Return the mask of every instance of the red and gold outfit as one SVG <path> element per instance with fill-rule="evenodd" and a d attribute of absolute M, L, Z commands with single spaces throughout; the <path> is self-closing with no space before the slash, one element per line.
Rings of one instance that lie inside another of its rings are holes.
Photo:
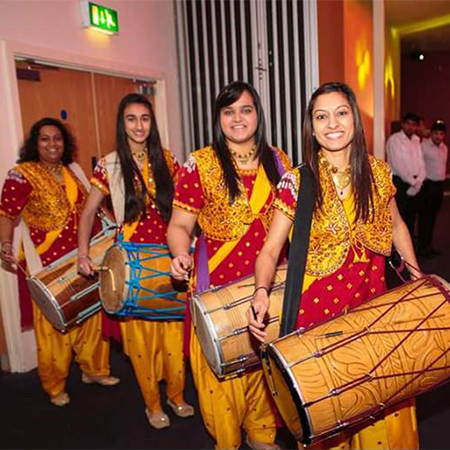
<path fill-rule="evenodd" d="M 3 186 L 0 208 L 0 214 L 8 217 L 13 220 L 21 216 L 29 230 L 31 239 L 40 257 L 44 267 L 63 256 L 77 247 L 77 235 L 78 221 L 87 196 L 87 190 L 71 169 L 67 167 L 62 167 L 64 182 L 58 183 L 44 165 L 38 162 L 25 162 L 10 170 Z M 65 390 L 65 382 L 72 359 L 72 350 L 76 355 L 76 360 L 80 365 L 81 370 L 89 376 L 102 377 L 109 375 L 109 342 L 102 339 L 101 330 L 101 314 L 97 313 L 69 332 L 62 334 L 52 326 L 33 302 L 33 324 L 38 348 L 38 370 L 44 390 L 52 397 Z M 98 223 L 96 229 L 100 229 Z"/>
<path fill-rule="evenodd" d="M 166 391 L 168 398 L 177 404 L 182 403 L 185 384 L 185 371 L 184 358 L 182 350 L 183 342 L 184 325 L 183 321 L 154 321 L 136 318 L 127 318 L 120 323 L 125 352 L 130 357 L 143 396 L 147 407 L 153 413 L 161 411 L 160 397 L 158 383 L 161 379 L 165 379 L 167 383 Z M 144 214 L 132 224 L 124 224 L 124 240 L 130 242 L 160 244 L 167 245 L 167 225 L 158 210 L 154 199 L 156 195 L 156 187 L 151 168 L 149 163 L 147 167 L 142 173 L 150 198 L 147 197 L 147 208 Z M 91 183 L 106 196 L 110 195 L 110 186 L 105 158 L 101 158 L 94 171 Z M 179 169 L 179 165 L 174 156 L 168 150 L 164 150 L 164 154 L 172 179 Z"/>
<path fill-rule="evenodd" d="M 354 197 L 351 191 L 342 202 L 337 195 L 329 169 L 323 162 L 319 163 L 320 182 L 323 193 L 323 207 L 314 211 L 303 288 L 297 327 L 306 327 L 327 320 L 344 309 L 356 306 L 369 298 L 385 291 L 385 257 L 391 253 L 393 230 L 389 204 L 395 192 L 390 171 L 386 163 L 369 155 L 370 164 L 376 187 L 373 191 L 374 207 L 370 209 L 374 219 L 365 222 L 360 219 L 356 220 Z M 382 420 L 352 436 L 350 441 L 341 442 L 337 448 L 369 449 L 378 448 L 418 448 L 418 441 L 414 402 L 404 402 Z M 279 184 L 275 207 L 284 213 L 290 220 L 294 221 L 299 187 L 301 182 L 299 168 L 285 174 Z"/>
<path fill-rule="evenodd" d="M 192 153 L 178 175 L 173 207 L 198 215 L 198 222 L 205 237 L 209 270 L 210 286 L 218 286 L 254 273 L 255 260 L 263 244 L 273 213 L 273 202 L 277 191 L 269 182 L 261 165 L 259 169 L 251 170 L 239 170 L 241 194 L 230 206 L 227 188 L 224 184 L 221 166 L 212 148 L 207 147 Z M 209 433 L 216 439 L 216 448 L 227 449 L 239 448 L 241 441 L 241 426 L 245 429 L 250 440 L 270 443 L 274 442 L 276 431 L 275 419 L 261 369 L 223 380 L 219 380 L 210 368 L 201 350 L 199 341 L 192 330 L 190 347 L 191 363 L 195 382 L 199 395 L 202 416 Z M 262 195 L 255 214 L 252 203 L 255 197 L 251 194 L 261 189 L 266 191 L 267 195 Z M 291 165 L 286 155 L 282 151 L 277 149 L 278 157 L 286 170 L 290 169 Z M 199 246 L 197 244 L 194 256 L 194 279 L 197 272 Z M 195 291 L 195 283 L 191 288 Z"/>

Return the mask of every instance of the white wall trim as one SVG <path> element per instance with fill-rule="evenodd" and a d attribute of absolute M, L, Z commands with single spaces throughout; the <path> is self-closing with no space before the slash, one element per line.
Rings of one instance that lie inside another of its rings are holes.
<path fill-rule="evenodd" d="M 304 14 L 304 31 L 305 53 L 305 73 L 306 103 L 308 102 L 311 95 L 319 86 L 319 57 L 318 34 L 317 5 L 317 0 L 308 0 L 303 2 Z"/>
<path fill-rule="evenodd" d="M 374 107 L 373 134 L 373 148 L 374 156 L 384 160 L 385 158 L 385 88 L 384 84 L 385 66 L 385 10 L 383 1 L 373 1 L 373 85 Z"/>

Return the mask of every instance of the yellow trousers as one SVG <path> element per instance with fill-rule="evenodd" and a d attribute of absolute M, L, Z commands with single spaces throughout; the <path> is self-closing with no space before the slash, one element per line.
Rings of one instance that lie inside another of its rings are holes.
<path fill-rule="evenodd" d="M 396 449 L 401 450 L 406 449 L 410 450 L 419 448 L 419 443 L 415 410 L 415 400 L 413 399 L 403 403 L 388 411 L 384 418 L 365 428 L 359 432 L 349 437 L 344 434 L 330 440 L 308 447 L 312 450 L 333 449 L 349 449 L 360 450 L 364 449 L 368 450 L 379 449 Z M 304 448 L 300 443 L 297 447 Z"/>
<path fill-rule="evenodd" d="M 245 430 L 250 440 L 271 443 L 275 442 L 276 426 L 275 417 L 271 406 L 269 393 L 264 380 L 262 369 L 227 378 L 220 381 L 209 367 L 192 326 L 191 333 L 190 358 L 195 383 L 198 392 L 201 412 L 203 420 L 208 431 L 216 441 L 216 449 L 238 449 L 241 444 L 241 426 Z"/>
<path fill-rule="evenodd" d="M 169 399 L 178 404 L 182 403 L 185 384 L 185 365 L 183 351 L 183 339 L 184 321 L 152 321 L 140 319 L 128 319 L 121 323 L 121 331 L 125 353 L 130 357 L 138 383 L 146 405 L 151 412 L 157 412 L 162 411 L 158 382 L 164 379 L 166 383 L 166 392 Z"/>
<path fill-rule="evenodd" d="M 109 376 L 110 372 L 109 359 L 109 341 L 102 338 L 101 317 L 101 312 L 95 314 L 76 327 L 64 334 L 53 327 L 33 301 L 33 322 L 37 346 L 38 371 L 43 388 L 51 397 L 65 391 L 65 384 L 72 360 L 72 352 L 75 352 L 75 359 L 83 372 L 90 376 Z"/>

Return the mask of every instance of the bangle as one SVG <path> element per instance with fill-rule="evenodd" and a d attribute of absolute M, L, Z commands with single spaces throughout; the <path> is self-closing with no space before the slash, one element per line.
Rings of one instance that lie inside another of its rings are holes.
<path fill-rule="evenodd" d="M 260 287 L 256 287 L 253 293 L 253 297 L 255 295 L 258 290 L 264 289 L 266 292 L 268 296 L 269 294 L 269 288 L 268 288 L 264 286 L 258 286 Z"/>

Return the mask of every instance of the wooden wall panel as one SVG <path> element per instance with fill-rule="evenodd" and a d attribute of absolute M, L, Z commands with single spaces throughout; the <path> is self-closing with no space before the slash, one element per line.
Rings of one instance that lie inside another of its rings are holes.
<path fill-rule="evenodd" d="M 94 119 L 94 109 L 91 74 L 87 72 L 65 69 L 43 68 L 39 70 L 41 78 L 40 82 L 24 80 L 18 80 L 20 101 L 24 132 L 28 133 L 33 123 L 44 117 L 52 117 L 60 119 L 69 126 L 76 139 L 78 149 L 76 158 L 89 177 L 91 173 L 91 156 L 99 156 Z M 61 113 L 64 109 L 68 115 L 65 120 L 61 119 Z"/>
<path fill-rule="evenodd" d="M 98 122 L 99 128 L 99 139 L 100 155 L 105 155 L 115 149 L 116 119 L 118 105 L 120 101 L 126 94 L 130 93 L 137 92 L 137 85 L 132 79 L 122 78 L 101 74 L 94 74 L 94 80 Z"/>

